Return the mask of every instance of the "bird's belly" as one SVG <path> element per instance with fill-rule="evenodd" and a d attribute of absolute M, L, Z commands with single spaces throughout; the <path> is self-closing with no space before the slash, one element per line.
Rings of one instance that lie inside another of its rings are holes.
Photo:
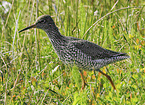
<path fill-rule="evenodd" d="M 92 60 L 91 56 L 88 56 L 84 53 L 83 53 L 79 50 L 73 47 L 71 48 L 70 46 L 69 48 L 64 46 L 58 46 L 53 48 L 55 49 L 55 50 L 58 56 L 63 63 L 69 65 L 74 65 L 74 64 L 80 68 L 87 70 L 95 70 L 100 68 L 106 65 L 108 64 L 106 63 L 102 60 L 100 59 L 96 60 Z"/>
<path fill-rule="evenodd" d="M 74 65 L 74 64 L 80 68 L 90 70 L 94 69 L 94 66 L 95 68 L 96 69 L 98 68 L 95 67 L 96 63 L 95 65 L 95 62 L 92 61 L 90 56 L 88 56 L 83 53 L 79 53 L 75 51 L 71 52 L 67 49 L 63 49 L 55 52 L 57 53 L 57 54 L 60 59 L 64 64 L 73 65 Z"/>

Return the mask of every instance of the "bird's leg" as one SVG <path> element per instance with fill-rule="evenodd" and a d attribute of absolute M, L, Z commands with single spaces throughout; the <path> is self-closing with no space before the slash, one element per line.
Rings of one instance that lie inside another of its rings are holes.
<path fill-rule="evenodd" d="M 102 74 L 107 77 L 107 78 L 110 82 L 114 90 L 116 90 L 116 88 L 110 76 L 106 74 L 100 70 L 98 68 L 97 72 L 98 71 Z"/>
<path fill-rule="evenodd" d="M 82 80 L 82 90 L 85 88 L 86 84 L 86 82 L 85 82 L 83 74 L 81 70 L 79 70 Z"/>

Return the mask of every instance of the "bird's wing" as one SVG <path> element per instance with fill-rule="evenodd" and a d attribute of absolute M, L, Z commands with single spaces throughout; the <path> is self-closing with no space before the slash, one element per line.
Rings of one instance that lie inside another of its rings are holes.
<path fill-rule="evenodd" d="M 114 57 L 119 56 L 127 56 L 127 54 L 125 53 L 121 53 L 105 49 L 99 46 L 98 45 L 88 41 L 84 40 L 72 40 L 74 41 L 69 42 L 75 46 L 75 48 L 76 48 L 82 52 L 83 53 L 87 55 L 87 56 L 91 56 L 92 60 L 98 59 L 102 59 Z"/>

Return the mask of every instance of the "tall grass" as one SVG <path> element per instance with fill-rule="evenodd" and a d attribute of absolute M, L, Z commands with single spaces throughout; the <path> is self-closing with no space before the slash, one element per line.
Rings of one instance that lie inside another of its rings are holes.
<path fill-rule="evenodd" d="M 117 1 L 97 0 L 99 1 L 91 0 L 46 0 L 29 0 L 25 1 L 21 0 L 7 0 L 7 2 L 11 3 L 11 7 L 7 13 L 4 13 L 4 7 L 1 6 L 0 21 L 1 22 L 0 29 L 1 33 L 0 38 L 0 70 L 1 74 L 0 83 L 0 104 L 74 104 L 72 105 L 80 104 L 84 105 L 89 104 L 93 105 L 98 104 L 144 104 L 145 96 L 145 50 L 145 21 L 144 19 L 145 15 L 144 0 Z M 118 90 L 114 91 L 106 77 L 102 76 L 100 73 L 92 71 L 83 71 L 87 85 L 84 90 L 81 90 L 81 78 L 77 67 L 70 67 L 63 64 L 59 59 L 54 51 L 49 39 L 44 31 L 35 29 L 29 30 L 19 34 L 18 30 L 22 29 L 34 23 L 38 16 L 45 15 L 43 14 L 48 14 L 52 16 L 62 35 L 75 37 L 87 40 L 95 43 L 107 49 L 110 49 L 115 51 L 128 53 L 131 58 L 123 61 L 112 64 L 102 68 L 101 70 L 105 72 L 111 76 Z"/>

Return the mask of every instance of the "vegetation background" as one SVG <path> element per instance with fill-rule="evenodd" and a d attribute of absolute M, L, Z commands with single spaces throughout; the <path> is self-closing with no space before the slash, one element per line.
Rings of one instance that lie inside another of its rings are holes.
<path fill-rule="evenodd" d="M 138 104 L 142 105 L 145 104 L 145 0 L 71 0 L 8 0 L 6 1 L 2 0 L 0 3 L 0 71 L 0 104 L 47 104 L 51 105 L 60 104 L 86 105 L 107 104 Z M 84 71 L 83 73 L 87 82 L 88 86 L 86 86 L 84 90 L 81 90 L 81 78 L 77 67 L 73 67 L 71 68 L 64 65 L 62 63 L 58 58 L 45 32 L 41 30 L 33 29 L 18 34 L 18 31 L 34 23 L 38 17 L 45 14 L 48 14 L 52 16 L 62 35 L 75 37 L 87 40 L 95 43 L 107 49 L 110 49 L 115 51 L 128 53 L 131 58 L 123 61 L 112 64 L 102 68 L 101 70 L 105 72 L 111 76 L 118 90 L 114 91 L 106 77 L 102 76 L 100 73 L 92 71 Z"/>

